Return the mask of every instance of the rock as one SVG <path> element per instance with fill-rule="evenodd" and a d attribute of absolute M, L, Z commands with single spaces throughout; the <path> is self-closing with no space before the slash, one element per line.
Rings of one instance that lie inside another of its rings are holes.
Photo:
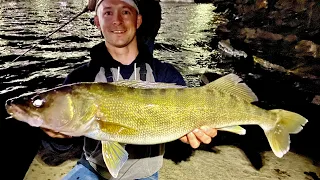
<path fill-rule="evenodd" d="M 244 37 L 245 37 L 246 40 L 253 39 L 263 39 L 273 41 L 278 41 L 283 39 L 283 36 L 281 34 L 277 34 L 266 31 L 264 31 L 258 28 L 258 29 L 247 28 L 243 28 L 242 30 L 241 28 L 240 35 Z"/>
<path fill-rule="evenodd" d="M 243 51 L 235 49 L 234 49 L 230 43 L 230 42 L 229 38 L 228 40 L 222 40 L 218 42 L 218 48 L 221 53 L 228 57 L 234 57 L 238 58 L 242 57 L 247 58 L 247 54 Z"/>
<path fill-rule="evenodd" d="M 256 31 L 255 29 L 247 28 L 243 28 L 242 30 L 241 28 L 240 35 L 244 36 L 245 39 L 256 39 L 257 37 Z"/>
<path fill-rule="evenodd" d="M 298 37 L 296 35 L 292 34 L 285 36 L 284 39 L 285 41 L 292 42 L 297 41 Z"/>
<path fill-rule="evenodd" d="M 311 56 L 315 58 L 319 58 L 320 56 L 320 46 L 311 41 L 305 40 L 300 40 L 295 47 L 295 49 L 297 53 L 296 57 L 307 56 Z"/>
<path fill-rule="evenodd" d="M 283 37 L 281 34 L 276 34 L 271 32 L 265 31 L 262 30 L 258 28 L 257 31 L 258 37 L 262 39 L 270 40 L 274 41 L 278 41 L 284 38 Z"/>
<path fill-rule="evenodd" d="M 268 1 L 266 0 L 256 0 L 256 4 L 255 4 L 257 8 L 257 9 L 266 8 L 268 7 Z"/>
<path fill-rule="evenodd" d="M 320 105 L 320 95 L 316 95 L 313 99 L 312 102 L 313 104 Z"/>
<path fill-rule="evenodd" d="M 300 12 L 305 10 L 306 9 L 307 1 L 308 0 L 280 0 L 276 3 L 275 7 L 277 7 L 279 9 L 290 9 L 295 11 L 296 12 Z"/>

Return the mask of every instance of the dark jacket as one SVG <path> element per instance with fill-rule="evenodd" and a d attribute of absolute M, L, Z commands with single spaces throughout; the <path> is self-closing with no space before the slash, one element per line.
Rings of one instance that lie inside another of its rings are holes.
<path fill-rule="evenodd" d="M 157 59 L 153 58 L 149 52 L 146 46 L 144 45 L 139 46 L 139 53 L 135 61 L 129 65 L 123 65 L 117 61 L 114 60 L 108 52 L 104 42 L 102 42 L 92 48 L 90 54 L 91 58 L 90 62 L 79 67 L 70 73 L 65 80 L 64 84 L 67 84 L 77 82 L 94 82 L 95 76 L 98 72 L 101 66 L 107 69 L 112 67 L 116 68 L 120 66 L 121 71 L 120 72 L 124 79 L 128 79 L 133 72 L 133 66 L 134 62 L 139 63 L 147 63 L 152 67 L 154 77 L 156 82 L 160 82 L 175 83 L 179 85 L 186 85 L 184 80 L 180 73 L 174 68 L 171 64 L 162 62 Z"/>

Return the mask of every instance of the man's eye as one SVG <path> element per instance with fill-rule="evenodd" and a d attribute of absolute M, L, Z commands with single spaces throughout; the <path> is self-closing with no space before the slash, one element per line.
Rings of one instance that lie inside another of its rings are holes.
<path fill-rule="evenodd" d="M 107 11 L 106 10 L 105 15 L 112 15 L 112 12 L 111 11 Z"/>
<path fill-rule="evenodd" d="M 36 96 L 32 98 L 32 102 L 33 106 L 39 108 L 43 106 L 44 105 L 44 101 L 41 97 L 37 95 L 38 96 Z"/>
<path fill-rule="evenodd" d="M 123 10 L 123 14 L 127 15 L 130 14 L 130 11 L 125 10 L 124 12 Z"/>

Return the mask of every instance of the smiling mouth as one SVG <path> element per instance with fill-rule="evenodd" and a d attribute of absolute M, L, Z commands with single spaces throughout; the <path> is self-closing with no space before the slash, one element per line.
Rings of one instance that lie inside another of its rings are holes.
<path fill-rule="evenodd" d="M 125 32 L 126 31 L 119 30 L 116 30 L 112 31 L 112 33 L 119 34 L 121 34 Z"/>

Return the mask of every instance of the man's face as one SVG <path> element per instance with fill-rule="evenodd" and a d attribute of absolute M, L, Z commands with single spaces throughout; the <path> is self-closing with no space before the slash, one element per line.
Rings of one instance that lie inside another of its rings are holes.
<path fill-rule="evenodd" d="M 95 23 L 99 30 L 101 30 L 104 37 L 106 41 L 106 43 L 114 47 L 120 48 L 124 47 L 128 45 L 134 41 L 136 41 L 136 32 L 137 28 L 141 25 L 142 21 L 141 15 L 138 15 L 136 9 L 126 3 L 119 0 L 103 0 L 101 4 L 97 7 L 97 15 L 95 18 Z"/>

